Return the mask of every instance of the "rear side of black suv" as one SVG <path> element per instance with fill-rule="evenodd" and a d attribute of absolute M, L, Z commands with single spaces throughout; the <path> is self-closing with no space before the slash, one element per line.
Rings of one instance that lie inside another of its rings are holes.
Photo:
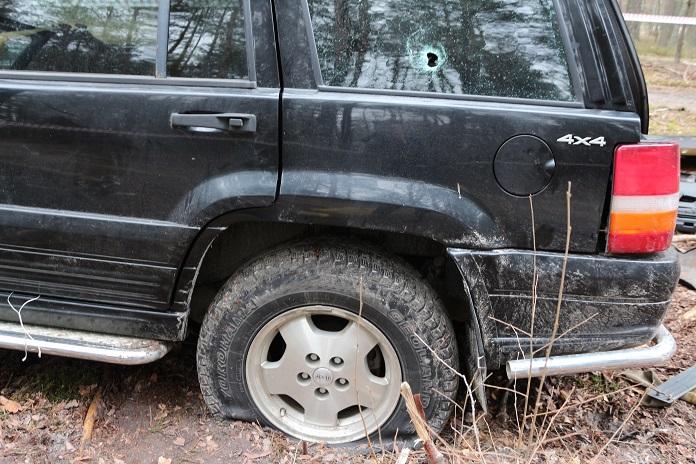
<path fill-rule="evenodd" d="M 415 1 L 411 0 L 205 0 L 43 1 L 9 1 L 0 8 L 0 288 L 0 347 L 132 364 L 156 360 L 200 322 L 198 369 L 203 396 L 216 416 L 261 420 L 299 438 L 337 443 L 360 439 L 367 434 L 411 430 L 398 390 L 403 380 L 421 394 L 428 419 L 436 429 L 446 423 L 458 385 L 457 369 L 468 374 L 479 392 L 487 370 L 506 365 L 512 378 L 661 363 L 673 353 L 674 341 L 661 324 L 679 273 L 675 255 L 667 252 L 677 216 L 679 156 L 676 145 L 640 143 L 649 126 L 647 96 L 640 66 L 614 0 Z M 539 354 L 551 341 L 554 355 L 548 360 Z M 654 346 L 632 348 L 656 338 Z"/>

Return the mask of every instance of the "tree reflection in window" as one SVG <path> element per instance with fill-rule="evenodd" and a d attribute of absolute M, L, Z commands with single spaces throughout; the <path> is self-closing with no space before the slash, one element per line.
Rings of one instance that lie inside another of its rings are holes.
<path fill-rule="evenodd" d="M 566 101 L 574 99 L 562 42 L 559 36 L 552 0 L 308 0 L 323 78 L 326 85 L 334 86 L 528 98 Z"/>
<path fill-rule="evenodd" d="M 154 75 L 155 64 L 158 0 L 104 0 L 97 2 L 86 0 L 0 0 L 0 68 L 18 70 L 143 75 Z"/>
<path fill-rule="evenodd" d="M 168 75 L 175 77 L 236 79 L 248 79 L 248 68 L 246 58 L 244 16 L 241 0 L 231 0 L 222 2 L 218 0 L 173 0 L 171 6 L 169 32 L 168 57 Z"/>

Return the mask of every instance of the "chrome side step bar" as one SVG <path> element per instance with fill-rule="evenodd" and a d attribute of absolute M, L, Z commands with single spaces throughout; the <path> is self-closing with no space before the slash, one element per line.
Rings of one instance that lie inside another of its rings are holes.
<path fill-rule="evenodd" d="M 655 337 L 655 344 L 651 346 L 643 346 L 635 348 L 601 352 L 554 356 L 547 358 L 543 357 L 508 361 L 506 367 L 507 375 L 510 380 L 537 377 L 544 375 L 550 376 L 574 374 L 597 371 L 633 368 L 652 367 L 666 363 L 676 351 L 676 343 L 673 337 L 664 325 L 660 325 Z"/>
<path fill-rule="evenodd" d="M 170 351 L 172 345 L 159 341 L 101 334 L 70 330 L 25 325 L 24 330 L 19 323 L 0 322 L 0 348 L 59 356 L 124 365 L 135 365 L 144 364 L 158 360 Z"/>

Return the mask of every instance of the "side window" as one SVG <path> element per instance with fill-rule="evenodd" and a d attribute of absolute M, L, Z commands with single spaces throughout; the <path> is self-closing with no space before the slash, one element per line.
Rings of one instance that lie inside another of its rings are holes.
<path fill-rule="evenodd" d="M 429 0 L 308 0 L 323 79 L 328 86 L 527 98 L 563 101 L 574 100 L 569 73 L 552 0 L 479 0 L 473 1 Z"/>
<path fill-rule="evenodd" d="M 15 70 L 144 75 L 154 75 L 157 31 L 157 0 L 102 0 L 98 2 L 87 0 L 5 0 L 0 3 L 0 69 Z"/>
<path fill-rule="evenodd" d="M 172 0 L 170 14 L 167 67 L 169 75 L 173 77 L 235 79 L 247 79 L 248 75 L 243 4 L 241 0 Z"/>

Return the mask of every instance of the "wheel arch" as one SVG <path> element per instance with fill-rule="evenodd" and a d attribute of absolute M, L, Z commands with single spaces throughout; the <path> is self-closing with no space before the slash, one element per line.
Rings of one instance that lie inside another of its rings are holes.
<path fill-rule="evenodd" d="M 470 286 L 467 275 L 463 274 L 451 248 L 433 238 L 387 230 L 362 229 L 355 227 L 282 221 L 274 213 L 272 207 L 229 214 L 216 219 L 200 233 L 192 247 L 182 273 L 187 272 L 189 277 L 187 281 L 180 280 L 177 292 L 179 304 L 187 310 L 191 319 L 200 323 L 208 307 L 222 285 L 233 273 L 247 262 L 265 251 L 288 242 L 314 237 L 339 236 L 351 240 L 358 240 L 380 248 L 405 260 L 428 280 L 442 300 L 453 323 L 462 327 L 457 332 L 463 335 L 458 340 L 466 373 L 471 378 L 485 378 L 486 368 L 485 342 L 486 324 L 475 303 L 479 298 Z M 485 408 L 481 386 L 473 391 Z"/>

